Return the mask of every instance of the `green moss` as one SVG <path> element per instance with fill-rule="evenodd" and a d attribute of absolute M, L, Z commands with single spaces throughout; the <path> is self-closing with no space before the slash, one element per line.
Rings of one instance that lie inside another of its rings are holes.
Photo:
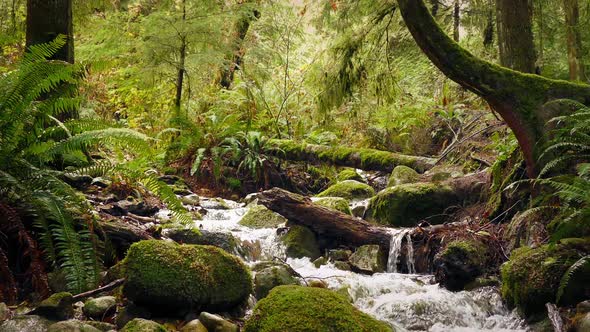
<path fill-rule="evenodd" d="M 285 244 L 287 256 L 294 258 L 308 257 L 312 260 L 318 258 L 321 254 L 317 241 L 315 233 L 314 233 L 306 227 L 298 225 L 290 227 L 287 233 L 280 240 Z"/>
<path fill-rule="evenodd" d="M 203 309 L 230 309 L 244 301 L 252 291 L 252 279 L 248 268 L 236 257 L 227 253 L 221 249 L 212 246 L 190 245 L 179 245 L 170 242 L 154 240 L 148 240 L 136 243 L 131 246 L 124 261 L 126 267 L 127 279 L 123 290 L 125 295 L 136 304 L 151 307 L 170 310 L 189 307 Z"/>
<path fill-rule="evenodd" d="M 488 251 L 485 245 L 480 242 L 472 240 L 457 240 L 448 243 L 442 251 L 437 254 L 434 260 L 435 274 L 436 281 L 449 290 L 458 291 L 463 289 L 468 283 L 472 282 L 485 271 L 488 257 Z"/>
<path fill-rule="evenodd" d="M 266 298 L 258 302 L 251 316 L 245 325 L 244 332 L 271 332 L 282 331 L 297 332 L 320 331 L 365 332 L 394 331 L 386 324 L 377 320 L 353 307 L 345 297 L 327 289 L 296 286 L 280 286 L 273 289 Z"/>
<path fill-rule="evenodd" d="M 167 332 L 167 330 L 161 325 L 155 322 L 145 319 L 137 318 L 132 320 L 124 326 L 121 332 Z"/>
<path fill-rule="evenodd" d="M 576 244 L 559 244 L 557 245 L 546 245 L 533 249 L 526 247 L 519 248 L 512 253 L 510 260 L 501 267 L 502 283 L 502 296 L 509 305 L 517 307 L 525 316 L 534 319 L 539 315 L 544 315 L 546 302 L 555 303 L 558 286 L 564 272 L 582 256 Z"/>
<path fill-rule="evenodd" d="M 319 197 L 339 197 L 349 199 L 362 199 L 371 197 L 375 195 L 374 189 L 368 185 L 357 181 L 351 180 L 347 180 L 336 184 L 329 187 L 329 188 L 317 195 Z"/>
<path fill-rule="evenodd" d="M 245 226 L 258 229 L 261 228 L 274 228 L 285 223 L 288 220 L 279 214 L 276 213 L 261 205 L 253 205 L 243 217 L 238 224 Z"/>
<path fill-rule="evenodd" d="M 559 216 L 552 221 L 547 227 L 548 232 L 550 233 L 552 242 L 556 242 L 560 240 L 565 238 L 578 237 L 583 237 L 590 236 L 590 217 L 581 215 L 573 218 L 564 218 L 561 216 Z"/>
<path fill-rule="evenodd" d="M 382 224 L 400 227 L 408 227 L 415 226 L 417 222 L 429 217 L 428 222 L 434 224 L 442 222 L 444 219 L 441 215 L 448 207 L 458 203 L 458 198 L 450 187 L 441 184 L 425 183 L 416 183 L 414 184 L 406 184 L 388 188 L 380 192 L 374 197 L 371 200 L 365 215 L 371 220 Z"/>
<path fill-rule="evenodd" d="M 325 197 L 314 201 L 314 203 L 334 210 L 350 215 L 352 214 L 349 204 L 349 200 L 339 197 Z"/>
<path fill-rule="evenodd" d="M 401 165 L 394 168 L 394 169 L 390 175 L 388 183 L 388 187 L 417 182 L 419 179 L 419 174 L 415 170 L 411 168 L 406 166 Z"/>
<path fill-rule="evenodd" d="M 340 182 L 348 180 L 354 180 L 360 182 L 365 183 L 365 181 L 361 175 L 357 173 L 355 169 L 348 168 L 343 170 L 336 176 L 336 180 Z"/>

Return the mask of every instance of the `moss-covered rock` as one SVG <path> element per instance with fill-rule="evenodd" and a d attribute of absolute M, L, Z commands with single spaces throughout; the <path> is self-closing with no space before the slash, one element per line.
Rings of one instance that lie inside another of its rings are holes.
<path fill-rule="evenodd" d="M 467 284 L 472 282 L 485 271 L 488 254 L 487 249 L 482 243 L 471 240 L 459 240 L 448 243 L 444 249 L 437 254 L 434 260 L 434 272 L 436 281 L 446 288 L 453 291 L 463 290 Z"/>
<path fill-rule="evenodd" d="M 345 198 L 350 200 L 355 199 L 362 199 L 369 198 L 375 195 L 374 189 L 370 186 L 366 184 L 357 181 L 351 180 L 347 180 L 335 184 L 330 187 L 316 196 L 321 197 L 338 197 Z"/>
<path fill-rule="evenodd" d="M 126 324 L 120 332 L 168 332 L 163 326 L 156 322 L 149 320 L 137 318 Z"/>
<path fill-rule="evenodd" d="M 296 258 L 309 257 L 312 261 L 321 256 L 321 254 L 315 233 L 306 227 L 298 225 L 296 225 L 289 228 L 289 230 L 280 240 L 286 245 L 286 253 L 288 257 Z"/>
<path fill-rule="evenodd" d="M 53 323 L 45 318 L 35 315 L 25 315 L 23 316 L 17 316 L 9 320 L 0 323 L 0 331 L 5 332 L 47 332 L 49 326 Z"/>
<path fill-rule="evenodd" d="M 71 320 L 63 321 L 50 325 L 47 332 L 102 332 L 97 328 L 82 321 L 73 319 Z"/>
<path fill-rule="evenodd" d="M 352 213 L 349 204 L 349 200 L 339 197 L 324 197 L 315 201 L 314 203 L 349 215 L 353 214 Z"/>
<path fill-rule="evenodd" d="M 519 248 L 512 253 L 510 260 L 501 267 L 502 285 L 502 296 L 509 305 L 517 307 L 524 315 L 534 320 L 540 315 L 544 316 L 546 302 L 555 303 L 557 291 L 562 277 L 568 268 L 580 258 L 587 249 L 583 243 L 572 242 L 546 245 L 533 249 L 526 247 Z"/>
<path fill-rule="evenodd" d="M 230 233 L 216 232 L 194 229 L 171 229 L 164 232 L 166 236 L 175 241 L 182 244 L 205 245 L 210 245 L 221 248 L 229 253 L 236 254 L 241 253 L 241 249 L 236 238 Z"/>
<path fill-rule="evenodd" d="M 294 272 L 289 266 L 281 264 L 267 267 L 257 272 L 256 272 L 254 280 L 254 290 L 256 298 L 259 300 L 267 296 L 270 291 L 274 288 L 281 285 L 300 285 L 299 280 L 295 277 Z"/>
<path fill-rule="evenodd" d="M 241 260 L 216 247 L 195 245 L 180 245 L 169 242 L 154 240 L 148 240 L 136 243 L 131 246 L 124 261 L 126 268 L 127 278 L 123 290 L 125 295 L 136 304 L 152 308 L 156 308 L 160 311 L 187 308 L 221 310 L 230 309 L 244 301 L 252 291 L 252 279 L 249 270 Z"/>
<path fill-rule="evenodd" d="M 199 316 L 199 320 L 202 324 L 202 325 L 206 327 L 207 331 L 224 332 L 239 332 L 239 329 L 237 325 L 229 321 L 218 315 L 213 314 L 205 312 L 201 312 Z"/>
<path fill-rule="evenodd" d="M 405 184 L 418 182 L 420 176 L 415 170 L 411 168 L 406 166 L 400 165 L 401 166 L 396 166 L 389 176 L 388 187 L 390 187 Z"/>
<path fill-rule="evenodd" d="M 364 273 L 377 273 L 386 271 L 387 263 L 387 257 L 385 252 L 381 249 L 379 245 L 364 245 L 360 247 L 350 256 L 349 261 L 353 268 L 360 271 Z"/>
<path fill-rule="evenodd" d="M 106 315 L 115 311 L 116 307 L 116 298 L 112 296 L 105 296 L 101 297 L 87 300 L 84 304 L 83 311 L 86 316 L 92 318 L 97 318 L 99 319 Z"/>
<path fill-rule="evenodd" d="M 263 228 L 274 228 L 285 223 L 288 220 L 279 214 L 276 213 L 261 205 L 253 205 L 243 217 L 238 224 L 245 226 L 258 229 Z"/>
<path fill-rule="evenodd" d="M 450 187 L 442 184 L 424 183 L 417 183 L 413 184 L 406 184 L 388 188 L 380 192 L 374 197 L 370 201 L 365 217 L 381 224 L 399 227 L 408 227 L 415 226 L 417 222 L 429 217 L 428 221 L 432 224 L 443 222 L 444 218 L 440 215 L 449 207 L 458 203 L 458 197 Z"/>
<path fill-rule="evenodd" d="M 361 175 L 357 173 L 355 169 L 349 168 L 343 170 L 336 176 L 336 180 L 340 182 L 348 180 L 353 180 L 364 183 L 366 182 Z"/>
<path fill-rule="evenodd" d="M 280 286 L 273 289 L 267 297 L 259 302 L 254 309 L 252 316 L 248 320 L 244 328 L 244 332 L 265 332 L 286 331 L 293 332 L 326 331 L 367 332 L 392 331 L 394 330 L 386 324 L 377 320 L 353 307 L 343 296 L 327 289 L 297 286 Z"/>
<path fill-rule="evenodd" d="M 73 302 L 74 304 L 73 295 L 68 292 L 60 292 L 52 295 L 48 298 L 42 301 L 38 306 L 32 313 L 38 315 L 51 319 L 62 320 L 66 320 L 72 318 L 74 315 Z"/>

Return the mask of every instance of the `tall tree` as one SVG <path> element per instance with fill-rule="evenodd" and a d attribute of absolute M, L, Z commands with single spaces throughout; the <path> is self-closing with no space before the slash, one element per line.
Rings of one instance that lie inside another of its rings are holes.
<path fill-rule="evenodd" d="M 496 12 L 498 41 L 501 65 L 522 72 L 531 73 L 535 72 L 535 67 L 536 57 L 533 37 L 532 24 L 533 9 L 532 6 L 532 0 L 496 0 Z"/>
<path fill-rule="evenodd" d="M 26 43 L 27 47 L 34 45 L 47 43 L 53 40 L 60 34 L 67 36 L 67 41 L 65 46 L 52 57 L 56 60 L 61 60 L 72 63 L 74 62 L 74 48 L 72 10 L 72 0 L 27 0 L 26 38 Z"/>
<path fill-rule="evenodd" d="M 525 74 L 504 68 L 485 61 L 474 56 L 449 38 L 437 24 L 422 0 L 397 0 L 403 18 L 416 42 L 431 61 L 447 76 L 464 87 L 485 99 L 493 110 L 497 112 L 514 132 L 525 157 L 528 175 L 532 178 L 536 177 L 542 165 L 537 163 L 542 145 L 547 139 L 546 122 L 552 118 L 572 111 L 566 107 L 546 107 L 547 103 L 560 99 L 570 99 L 590 106 L 590 85 L 548 79 L 540 76 Z"/>
<path fill-rule="evenodd" d="M 578 80 L 585 80 L 585 70 L 582 55 L 582 44 L 579 25 L 580 25 L 579 0 L 563 0 L 563 6 L 565 14 L 565 19 L 567 38 L 568 59 L 570 79 L 575 81 Z"/>

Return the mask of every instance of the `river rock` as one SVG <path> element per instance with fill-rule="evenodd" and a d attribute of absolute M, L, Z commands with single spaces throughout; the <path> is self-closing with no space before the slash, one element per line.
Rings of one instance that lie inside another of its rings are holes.
<path fill-rule="evenodd" d="M 231 233 L 215 232 L 203 230 L 191 229 L 173 229 L 165 231 L 166 236 L 175 241 L 182 244 L 205 245 L 211 245 L 222 249 L 233 254 L 241 253 L 243 251 L 240 247 L 237 240 Z"/>
<path fill-rule="evenodd" d="M 502 284 L 502 296 L 509 306 L 516 307 L 527 317 L 545 317 L 545 303 L 555 303 L 557 291 L 562 277 L 569 267 L 581 258 L 581 252 L 590 252 L 590 243 L 583 241 L 566 241 L 553 245 L 545 245 L 535 248 L 523 247 L 513 251 L 508 262 L 504 263 L 501 268 Z M 579 292 L 583 293 L 583 288 L 579 288 Z"/>
<path fill-rule="evenodd" d="M 221 316 L 205 312 L 201 312 L 199 316 L 199 320 L 202 324 L 202 325 L 206 327 L 208 331 L 223 332 L 238 332 L 239 330 L 238 326 L 235 324 L 226 320 Z"/>
<path fill-rule="evenodd" d="M 186 205 L 194 206 L 199 205 L 200 201 L 200 197 L 196 194 L 188 194 L 190 195 L 182 196 L 181 198 L 181 202 Z"/>
<path fill-rule="evenodd" d="M 163 326 L 156 322 L 149 320 L 138 318 L 136 318 L 127 323 L 119 332 L 168 332 Z"/>
<path fill-rule="evenodd" d="M 281 214 L 276 213 L 261 205 L 253 205 L 248 211 L 242 218 L 239 223 L 241 225 L 256 229 L 265 228 L 275 228 L 287 222 L 287 219 L 280 215 Z"/>
<path fill-rule="evenodd" d="M 399 165 L 394 168 L 389 178 L 388 182 L 387 187 L 391 187 L 400 185 L 418 182 L 420 178 L 419 174 L 413 169 L 407 166 Z"/>
<path fill-rule="evenodd" d="M 586 313 L 580 318 L 576 321 L 575 331 L 578 332 L 586 332 L 590 331 L 590 313 Z"/>
<path fill-rule="evenodd" d="M 345 198 L 349 200 L 358 199 L 364 199 L 369 198 L 375 195 L 374 189 L 370 186 L 364 183 L 359 182 L 354 180 L 348 180 L 339 182 L 329 187 L 329 188 L 317 195 L 317 197 L 338 197 Z"/>
<path fill-rule="evenodd" d="M 321 254 L 315 233 L 306 227 L 298 225 L 295 225 L 290 227 L 287 233 L 279 239 L 286 245 L 286 253 L 288 257 L 295 258 L 309 257 L 312 261 L 321 256 Z"/>
<path fill-rule="evenodd" d="M 31 313 L 35 315 L 39 315 L 50 319 L 61 320 L 66 320 L 72 318 L 74 315 L 74 311 L 73 304 L 74 302 L 72 294 L 67 292 L 60 292 L 52 295 L 48 298 L 42 301 Z"/>
<path fill-rule="evenodd" d="M 466 285 L 472 282 L 484 272 L 488 256 L 486 247 L 481 243 L 470 240 L 460 240 L 450 242 L 445 248 L 436 255 L 433 263 L 435 279 L 442 286 L 452 291 L 459 291 L 464 289 Z"/>
<path fill-rule="evenodd" d="M 92 318 L 97 319 L 101 319 L 105 316 L 113 313 L 116 309 L 116 298 L 113 296 L 105 296 L 93 299 L 88 299 L 84 304 L 83 311 L 86 316 Z"/>
<path fill-rule="evenodd" d="M 363 245 L 356 250 L 350 257 L 349 261 L 353 268 L 360 271 L 364 273 L 368 273 L 372 274 L 386 271 L 387 261 L 387 257 L 383 250 L 377 245 Z"/>
<path fill-rule="evenodd" d="M 340 182 L 348 180 L 352 180 L 364 183 L 366 183 L 365 179 L 359 174 L 358 174 L 356 170 L 352 168 L 348 168 L 339 172 L 337 176 L 336 175 L 336 180 Z"/>
<path fill-rule="evenodd" d="M 590 300 L 586 300 L 581 302 L 576 305 L 576 311 L 578 314 L 583 313 L 589 313 L 590 311 Z"/>
<path fill-rule="evenodd" d="M 351 264 L 347 262 L 343 261 L 336 261 L 332 264 L 334 264 L 334 267 L 340 270 L 347 271 L 351 271 L 352 269 Z"/>
<path fill-rule="evenodd" d="M 141 318 L 148 319 L 152 316 L 150 312 L 146 309 L 138 306 L 130 302 L 129 304 L 118 310 L 115 321 L 116 325 L 120 328 L 124 327 L 127 323 L 136 318 Z"/>
<path fill-rule="evenodd" d="M 247 299 L 252 290 L 252 279 L 248 267 L 237 257 L 229 254 L 223 250 L 212 246 L 190 245 L 180 245 L 170 242 L 155 240 L 147 240 L 133 244 L 130 248 L 124 261 L 126 268 L 127 279 L 124 285 L 123 292 L 130 300 L 139 305 L 155 309 L 159 312 L 190 308 L 198 308 L 202 310 L 228 310 L 243 302 Z"/>
<path fill-rule="evenodd" d="M 352 213 L 349 206 L 350 202 L 347 199 L 339 197 L 323 197 L 313 202 L 316 204 L 335 210 L 346 214 L 351 215 Z"/>
<path fill-rule="evenodd" d="M 102 331 L 82 321 L 73 319 L 71 320 L 63 321 L 50 325 L 47 332 L 102 332 Z"/>
<path fill-rule="evenodd" d="M 357 309 L 342 296 L 328 289 L 298 286 L 280 286 L 273 289 L 267 297 L 258 302 L 244 327 L 244 332 L 263 332 L 284 331 L 297 332 L 320 331 L 347 331 L 370 332 L 393 331 L 388 325 L 373 318 Z"/>
<path fill-rule="evenodd" d="M 9 320 L 0 323 L 0 331 L 5 332 L 47 332 L 49 326 L 54 323 L 43 317 L 35 315 L 26 315 L 24 316 L 17 316 Z"/>
<path fill-rule="evenodd" d="M 273 266 L 269 266 L 256 272 L 254 279 L 254 292 L 257 299 L 259 300 L 265 297 L 275 287 L 282 285 L 300 285 L 299 280 L 295 276 L 294 271 L 289 266 L 282 264 L 278 264 Z"/>
<path fill-rule="evenodd" d="M 2 322 L 10 318 L 11 316 L 11 311 L 5 303 L 1 302 L 0 305 L 0 322 Z"/>
<path fill-rule="evenodd" d="M 348 261 L 351 255 L 352 255 L 352 251 L 347 249 L 332 249 L 328 251 L 328 258 L 332 261 Z"/>
<path fill-rule="evenodd" d="M 448 186 L 443 184 L 425 183 L 416 183 L 400 185 L 384 189 L 371 199 L 367 210 L 365 216 L 368 220 L 377 222 L 381 224 L 399 227 L 410 227 L 415 226 L 420 221 L 429 217 L 428 222 L 432 224 L 443 222 L 444 218 L 441 216 L 448 207 L 455 205 L 460 201 L 452 189 Z"/>
<path fill-rule="evenodd" d="M 208 329 L 197 319 L 196 319 L 187 323 L 184 327 L 180 329 L 180 332 L 208 332 Z"/>
<path fill-rule="evenodd" d="M 99 330 L 103 332 L 108 332 L 115 331 L 117 330 L 117 326 L 113 324 L 105 322 L 97 321 L 84 321 L 85 324 L 90 325 Z"/>

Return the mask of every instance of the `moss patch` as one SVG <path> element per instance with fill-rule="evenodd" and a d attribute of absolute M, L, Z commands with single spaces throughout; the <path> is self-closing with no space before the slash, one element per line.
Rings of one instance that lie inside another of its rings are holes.
<path fill-rule="evenodd" d="M 561 279 L 566 270 L 582 256 L 581 248 L 578 243 L 563 243 L 555 245 L 546 245 L 533 249 L 526 247 L 519 248 L 512 253 L 510 260 L 501 267 L 502 283 L 502 296 L 510 306 L 515 306 L 526 316 L 534 320 L 539 315 L 544 316 L 546 302 L 555 303 L 557 290 Z"/>
<path fill-rule="evenodd" d="M 276 213 L 261 205 L 253 205 L 243 217 L 238 224 L 245 226 L 258 229 L 263 228 L 275 228 L 284 223 L 288 220 L 279 214 Z"/>
<path fill-rule="evenodd" d="M 244 301 L 252 291 L 252 280 L 249 270 L 241 260 L 216 247 L 195 245 L 179 245 L 169 242 L 154 240 L 148 240 L 136 243 L 131 246 L 124 261 L 126 268 L 127 279 L 123 290 L 125 295 L 136 304 L 158 309 L 174 310 L 179 308 L 208 309 L 215 310 L 230 309 Z"/>
<path fill-rule="evenodd" d="M 280 239 L 286 245 L 286 253 L 288 257 L 296 258 L 309 257 L 312 261 L 321 256 L 321 253 L 317 241 L 315 233 L 314 233 L 306 227 L 297 225 L 291 227 L 285 236 Z"/>
<path fill-rule="evenodd" d="M 450 242 L 445 249 L 437 254 L 434 261 L 436 281 L 448 289 L 455 291 L 462 290 L 469 283 L 473 281 L 485 271 L 488 254 L 487 248 L 481 243 L 471 240 L 459 240 Z"/>
<path fill-rule="evenodd" d="M 153 321 L 149 320 L 138 318 L 132 320 L 124 326 L 121 332 L 167 332 L 167 330 L 161 325 Z"/>
<path fill-rule="evenodd" d="M 354 180 L 360 182 L 365 183 L 365 181 L 361 175 L 357 173 L 355 169 L 348 168 L 343 170 L 336 176 L 336 180 L 340 182 L 343 181 L 350 180 Z"/>
<path fill-rule="evenodd" d="M 329 188 L 317 195 L 319 197 L 338 197 L 345 198 L 350 200 L 355 199 L 363 199 L 371 197 L 375 195 L 374 189 L 368 185 L 357 181 L 351 180 L 340 182 L 329 187 Z"/>
<path fill-rule="evenodd" d="M 335 210 L 349 215 L 352 215 L 349 204 L 349 200 L 339 197 L 326 197 L 319 199 L 313 203 Z"/>
<path fill-rule="evenodd" d="M 394 168 L 394 169 L 390 175 L 388 183 L 388 187 L 390 187 L 405 184 L 418 182 L 419 178 L 419 174 L 415 170 L 411 168 L 406 166 L 401 165 Z"/>
<path fill-rule="evenodd" d="M 344 296 L 326 289 L 297 286 L 280 286 L 273 289 L 268 296 L 257 304 L 250 319 L 246 323 L 244 332 L 265 332 L 286 331 L 293 332 L 326 331 L 367 332 L 394 331 L 388 325 L 375 319 L 353 307 Z"/>
<path fill-rule="evenodd" d="M 450 187 L 442 184 L 424 183 L 417 183 L 413 184 L 408 184 L 387 188 L 372 198 L 365 214 L 369 220 L 375 221 L 381 224 L 399 227 L 410 227 L 415 226 L 417 222 L 429 217 L 428 221 L 432 224 L 443 222 L 444 218 L 440 216 L 448 207 L 458 203 L 458 198 Z"/>

